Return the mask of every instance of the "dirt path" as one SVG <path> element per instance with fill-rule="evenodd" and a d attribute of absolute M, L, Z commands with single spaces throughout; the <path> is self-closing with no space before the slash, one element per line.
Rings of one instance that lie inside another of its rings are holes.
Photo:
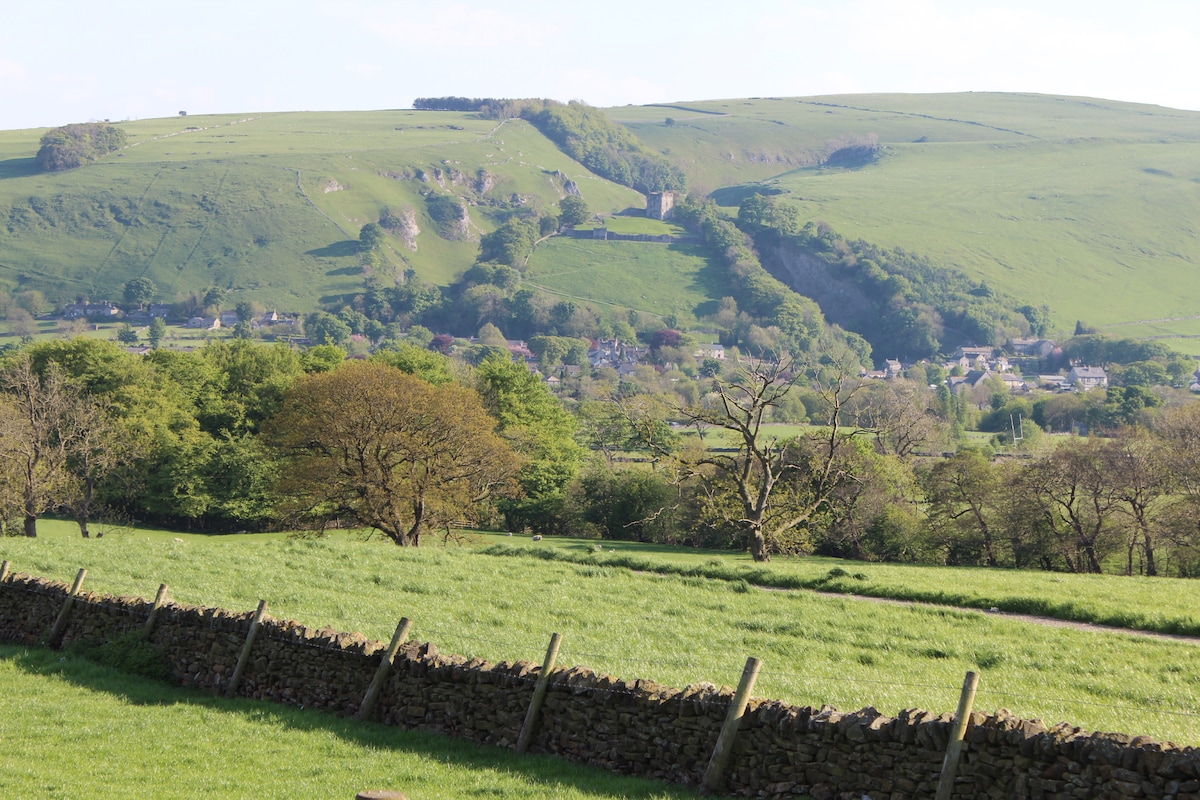
<path fill-rule="evenodd" d="M 917 606 L 934 609 L 951 608 L 963 611 L 977 611 L 982 614 L 1051 627 L 1063 628 L 1102 633 L 1117 633 L 1185 643 L 1200 646 L 1200 638 L 1188 636 L 1147 631 L 1066 620 L 1050 617 L 999 611 L 985 611 L 978 609 L 870 596 L 810 590 L 823 597 L 849 599 L 899 606 Z M 771 591 L 798 591 L 790 589 L 780 589 L 772 587 L 759 587 Z"/>

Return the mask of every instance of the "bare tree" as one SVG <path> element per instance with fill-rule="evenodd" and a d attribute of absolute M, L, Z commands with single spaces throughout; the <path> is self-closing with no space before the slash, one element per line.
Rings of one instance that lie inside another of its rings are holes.
<path fill-rule="evenodd" d="M 696 448 L 673 456 L 680 478 L 694 478 L 709 500 L 710 510 L 745 535 L 755 561 L 768 561 L 774 551 L 805 549 L 807 528 L 833 511 L 838 492 L 847 482 L 856 480 L 851 453 L 853 437 L 862 433 L 859 428 L 844 429 L 841 410 L 862 386 L 855 358 L 849 353 L 825 356 L 820 362 L 802 363 L 787 355 L 777 360 L 744 361 L 729 379 L 714 379 L 711 392 L 696 405 L 674 409 L 687 423 L 732 431 L 739 444 L 734 454 Z M 797 439 L 782 439 L 763 427 L 769 413 L 798 385 L 811 385 L 826 403 L 825 426 Z M 665 458 L 672 455 L 650 441 L 646 444 Z"/>
<path fill-rule="evenodd" d="M 28 355 L 22 355 L 0 375 L 0 458 L 5 464 L 5 472 L 15 484 L 12 494 L 18 496 L 25 536 L 37 537 L 37 518 L 60 503 L 70 479 L 66 466 L 67 458 L 77 434 L 76 413 L 78 405 L 76 395 L 68 386 L 57 365 L 50 365 L 43 376 L 36 372 Z"/>
<path fill-rule="evenodd" d="M 893 454 L 905 460 L 918 449 L 946 435 L 945 426 L 934 408 L 934 396 L 928 386 L 897 378 L 876 383 L 880 387 L 869 394 L 864 402 L 856 404 L 855 414 L 858 424 L 874 431 L 876 450 L 884 455 Z"/>
<path fill-rule="evenodd" d="M 89 523 L 98 509 L 97 488 L 108 478 L 123 467 L 131 466 L 136 456 L 136 449 L 132 438 L 122 427 L 115 413 L 105 404 L 93 398 L 79 398 L 68 421 L 72 427 L 65 467 L 70 479 L 61 503 L 62 507 L 71 511 L 78 525 L 83 538 L 90 538 Z"/>
<path fill-rule="evenodd" d="M 1123 537 L 1120 494 L 1105 465 L 1104 443 L 1098 440 L 1065 443 L 1021 472 L 1015 488 L 1036 505 L 1043 520 L 1051 532 L 1068 569 L 1073 572 L 1102 573 L 1102 561 L 1118 548 Z"/>

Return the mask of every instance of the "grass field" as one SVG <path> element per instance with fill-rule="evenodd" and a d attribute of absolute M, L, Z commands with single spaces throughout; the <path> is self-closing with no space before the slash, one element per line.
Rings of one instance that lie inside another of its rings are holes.
<path fill-rule="evenodd" d="M 1200 113 L 1086 98 L 986 93 L 937 95 L 860 95 L 726 100 L 610 109 L 607 113 L 687 170 L 692 195 L 710 194 L 729 208 L 760 185 L 785 193 L 808 219 L 824 219 L 844 235 L 911 251 L 967 273 L 1027 303 L 1050 305 L 1057 332 L 1069 332 L 1078 319 L 1131 336 L 1165 336 L 1186 351 L 1191 327 L 1160 320 L 1192 317 L 1200 303 L 1200 249 L 1195 210 L 1200 204 Z M 416 252 L 390 236 L 385 258 L 394 271 L 412 267 L 425 279 L 444 285 L 473 262 L 479 236 L 516 207 L 553 211 L 567 179 L 575 181 L 592 210 L 605 216 L 644 205 L 640 194 L 595 177 L 522 121 L 495 122 L 452 112 L 376 111 L 182 117 L 122 123 L 134 145 L 84 169 L 50 175 L 35 171 L 38 130 L 0 132 L 0 285 L 42 287 L 55 298 L 115 296 L 126 279 L 142 274 L 155 280 L 165 300 L 215 283 L 232 289 L 231 301 L 249 299 L 301 311 L 363 287 L 353 242 L 363 223 L 376 219 L 383 208 L 415 210 L 420 229 Z M 471 231 L 461 242 L 440 238 L 425 210 L 425 193 L 454 194 L 468 203 Z M 819 169 L 830 142 L 871 135 L 883 145 L 880 161 L 861 169 Z M 723 286 L 687 286 L 682 295 L 663 280 L 648 286 L 642 309 L 695 307 L 729 293 Z M 584 298 L 608 291 L 571 285 L 554 290 Z M 609 224 L 639 232 L 650 222 L 618 217 Z M 474 184 L 482 170 L 493 182 L 485 193 Z"/>
<path fill-rule="evenodd" d="M 0 645 L 0 732 L 5 742 L 0 754 L 0 791 L 7 798 L 88 798 L 94 800 L 249 798 L 351 798 L 365 789 L 399 789 L 415 800 L 458 800 L 462 798 L 640 798 L 644 800 L 695 797 L 692 793 L 651 781 L 622 777 L 547 757 L 519 757 L 505 749 L 477 747 L 451 738 L 341 719 L 284 706 L 248 701 L 233 701 L 137 679 L 84 660 L 55 652 Z"/>
<path fill-rule="evenodd" d="M 756 655 L 766 662 L 756 693 L 800 703 L 831 703 L 845 709 L 873 705 L 887 713 L 914 706 L 952 711 L 965 670 L 981 670 L 980 708 L 1010 707 L 1021 715 L 1200 744 L 1200 718 L 1194 715 L 1200 689 L 1200 646 L 1125 633 L 1095 633 L 1044 627 L 978 611 L 928 606 L 900 607 L 803 591 L 762 591 L 752 584 L 826 575 L 837 565 L 849 574 L 823 583 L 843 592 L 890 587 L 893 595 L 941 592 L 941 599 L 1044 597 L 1079 607 L 1123 607 L 1146 616 L 1187 616 L 1197 603 L 1191 583 L 962 570 L 850 564 L 824 559 L 796 559 L 755 567 L 742 555 L 673 550 L 609 542 L 614 552 L 594 553 L 594 543 L 563 540 L 548 545 L 589 564 L 550 560 L 522 537 L 480 537 L 480 545 L 500 540 L 532 551 L 495 555 L 472 546 L 402 550 L 380 541 L 180 536 L 140 532 L 88 541 L 73 538 L 65 527 L 36 541 L 8 539 L 0 547 L 14 569 L 68 580 L 85 565 L 90 589 L 149 597 L 163 581 L 178 600 L 248 611 L 265 598 L 273 615 L 387 638 L 400 615 L 415 620 L 414 638 L 434 641 L 442 651 L 487 658 L 539 660 L 552 631 L 564 635 L 560 664 L 584 664 L 625 678 L 643 677 L 678 686 L 701 681 L 735 684 L 746 656 Z"/>
<path fill-rule="evenodd" d="M 600 241 L 555 237 L 539 245 L 529 259 L 525 279 L 529 283 L 566 298 L 595 304 L 599 310 L 616 307 L 645 311 L 660 317 L 675 313 L 686 328 L 695 325 L 697 317 L 715 313 L 722 289 L 718 266 L 704 252 L 700 245 L 680 243 L 670 244 L 622 241 Z"/>

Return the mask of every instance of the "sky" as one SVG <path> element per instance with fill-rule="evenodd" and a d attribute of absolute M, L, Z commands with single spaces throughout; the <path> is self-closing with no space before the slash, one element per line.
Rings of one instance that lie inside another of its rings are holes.
<path fill-rule="evenodd" d="M 898 92 L 1010 91 L 1085 96 L 1200 110 L 1200 4 L 1192 0 L 1038 0 L 742 0 L 611 0 L 583 3 L 566 0 L 132 0 L 58 0 L 50 4 L 10 0 L 0 18 L 0 129 L 50 127 L 75 122 L 213 113 L 408 108 L 416 96 L 545 97 L 608 106 L 749 97 Z"/>

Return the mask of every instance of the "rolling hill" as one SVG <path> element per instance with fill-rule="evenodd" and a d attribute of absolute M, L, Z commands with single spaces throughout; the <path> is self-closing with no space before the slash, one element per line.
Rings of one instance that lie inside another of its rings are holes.
<path fill-rule="evenodd" d="M 650 146 L 666 151 L 684 166 L 693 187 L 730 206 L 755 189 L 781 192 L 801 209 L 803 218 L 825 220 L 842 235 L 927 256 L 936 263 L 957 268 L 1033 305 L 1048 304 L 1057 327 L 1068 332 L 1079 318 L 1120 336 L 1175 336 L 1200 334 L 1200 243 L 1196 213 L 1200 208 L 1200 113 L 1083 98 L 1011 94 L 967 93 L 939 95 L 866 95 L 738 100 L 618 109 L 611 112 Z M 874 164 L 857 169 L 822 168 L 829 141 L 869 134 L 878 137 L 882 154 Z"/>
<path fill-rule="evenodd" d="M 693 194 L 708 194 L 732 214 L 741 199 L 757 191 L 780 195 L 800 208 L 802 218 L 825 221 L 841 235 L 924 256 L 939 266 L 958 269 L 1023 302 L 1050 307 L 1054 328 L 1069 333 L 1078 319 L 1121 336 L 1165 338 L 1185 351 L 1200 333 L 1200 244 L 1196 237 L 1200 204 L 1200 113 L 1083 98 L 967 92 L 942 95 L 869 95 L 721 100 L 608 109 L 608 115 L 686 171 Z M 607 214 L 644 205 L 640 194 L 598 177 L 565 155 L 528 122 L 491 120 L 459 112 L 378 111 L 185 117 L 121 123 L 132 145 L 86 168 L 58 173 L 39 173 L 33 160 L 41 130 L 0 132 L 0 287 L 42 289 L 51 300 L 118 296 L 124 281 L 142 274 L 154 280 L 165 300 L 215 284 L 232 290 L 229 296 L 302 311 L 362 289 L 365 280 L 354 245 L 359 229 L 386 209 L 411 219 L 420 234 L 395 232 L 387 238 L 384 270 L 412 270 L 428 281 L 446 286 L 475 259 L 479 238 L 516 209 L 550 210 L 575 185 L 594 211 Z M 534 253 L 529 280 L 552 291 L 601 303 L 630 302 L 590 274 L 590 287 L 572 286 L 562 274 L 610 259 L 614 242 L 552 241 Z M 653 280 L 632 299 L 691 318 L 727 292 L 711 279 Z M 857 168 L 823 166 L 832 144 L 869 136 L 880 143 L 878 160 Z M 467 225 L 449 232 L 430 215 L 430 196 L 448 196 L 465 204 Z M 638 264 L 639 270 L 705 272 L 695 252 Z"/>
<path fill-rule="evenodd" d="M 432 283 L 447 284 L 475 259 L 480 233 L 496 228 L 496 217 L 519 207 L 550 208 L 564 195 L 568 180 L 581 187 L 593 209 L 611 213 L 642 202 L 638 193 L 593 176 L 520 119 L 498 122 L 455 113 L 400 112 L 310 113 L 171 118 L 123 123 L 131 145 L 86 168 L 56 173 L 39 173 L 33 159 L 41 131 L 0 132 L 0 281 L 10 288 L 33 287 L 60 302 L 78 295 L 118 299 L 125 280 L 143 275 L 154 281 L 165 301 L 214 284 L 230 290 L 233 300 L 251 299 L 282 308 L 306 310 L 364 287 L 356 245 L 360 228 L 387 209 L 399 215 L 411 209 L 418 233 L 410 239 L 389 236 L 384 261 L 397 272 L 410 268 Z M 468 223 L 447 237 L 439 233 L 426 196 L 454 196 L 467 207 Z"/>

